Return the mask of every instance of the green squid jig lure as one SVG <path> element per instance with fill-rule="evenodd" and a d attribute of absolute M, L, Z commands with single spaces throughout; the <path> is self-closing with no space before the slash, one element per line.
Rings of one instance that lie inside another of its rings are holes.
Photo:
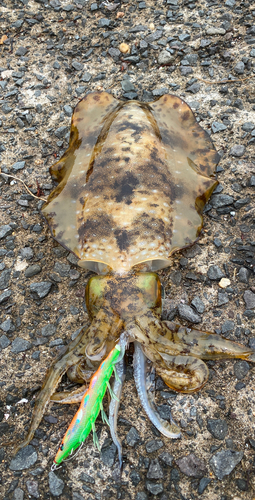
<path fill-rule="evenodd" d="M 102 402 L 107 389 L 108 388 L 112 399 L 118 399 L 111 388 L 109 381 L 114 371 L 117 379 L 119 378 L 115 369 L 115 365 L 122 360 L 125 350 L 125 346 L 121 347 L 124 342 L 124 333 L 119 342 L 112 350 L 107 357 L 101 364 L 91 379 L 89 387 L 82 398 L 80 406 L 65 434 L 53 463 L 52 471 L 71 454 L 80 447 L 92 430 L 94 444 L 100 449 L 99 443 L 95 428 L 95 422 L 101 409 L 102 420 L 109 425 L 109 422 L 104 410 Z"/>

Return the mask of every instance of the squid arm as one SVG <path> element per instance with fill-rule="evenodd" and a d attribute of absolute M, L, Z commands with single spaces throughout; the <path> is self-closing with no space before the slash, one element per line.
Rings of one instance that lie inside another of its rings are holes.
<path fill-rule="evenodd" d="M 172 418 L 170 423 L 160 417 L 156 409 L 153 405 L 151 400 L 148 396 L 146 388 L 146 358 L 138 342 L 135 342 L 134 365 L 134 378 L 138 394 L 142 405 L 146 413 L 153 424 L 163 435 L 169 438 L 174 439 L 179 438 L 181 435 L 179 427 L 175 423 Z"/>

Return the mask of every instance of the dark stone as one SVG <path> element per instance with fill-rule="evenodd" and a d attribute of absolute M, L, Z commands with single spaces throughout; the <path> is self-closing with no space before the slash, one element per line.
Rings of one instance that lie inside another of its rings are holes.
<path fill-rule="evenodd" d="M 24 498 L 24 491 L 20 488 L 19 487 L 15 489 L 13 493 L 13 500 L 23 500 Z"/>
<path fill-rule="evenodd" d="M 248 362 L 243 360 L 239 360 L 241 361 L 236 361 L 234 365 L 234 372 L 235 376 L 238 380 L 242 380 L 246 376 L 249 371 L 250 368 Z"/>
<path fill-rule="evenodd" d="M 73 491 L 73 493 L 72 500 L 84 500 L 84 496 L 82 496 L 77 492 Z"/>
<path fill-rule="evenodd" d="M 64 112 L 67 115 L 65 116 L 71 117 L 73 113 L 73 110 L 71 106 L 67 105 L 66 104 L 63 108 Z"/>
<path fill-rule="evenodd" d="M 49 423 L 52 424 L 54 424 L 58 422 L 58 419 L 55 417 L 51 415 L 47 415 L 49 416 L 44 416 L 44 420 Z"/>
<path fill-rule="evenodd" d="M 124 93 L 123 96 L 124 97 L 127 99 L 132 100 L 137 98 L 138 96 L 139 95 L 135 92 L 127 92 L 129 93 Z"/>
<path fill-rule="evenodd" d="M 246 305 L 247 310 L 248 309 L 254 309 L 255 307 L 255 295 L 252 291 L 248 290 L 247 289 L 244 293 L 243 297 Z"/>
<path fill-rule="evenodd" d="M 248 484 L 246 480 L 241 478 L 238 478 L 236 481 L 237 486 L 240 491 L 247 491 L 248 489 Z"/>
<path fill-rule="evenodd" d="M 2 304 L 6 302 L 12 294 L 11 290 L 7 290 L 1 294 L 0 297 L 0 304 Z"/>
<path fill-rule="evenodd" d="M 20 47 L 16 50 L 15 55 L 20 56 L 25 56 L 27 54 L 28 50 L 27 48 L 20 46 L 22 47 Z"/>
<path fill-rule="evenodd" d="M 164 476 L 163 471 L 159 463 L 158 459 L 154 459 L 156 460 L 151 460 L 149 468 L 147 474 L 147 478 L 150 479 L 162 479 Z"/>
<path fill-rule="evenodd" d="M 205 306 L 203 302 L 200 298 L 201 297 L 196 296 L 192 299 L 191 304 L 196 309 L 198 313 L 203 314 L 205 309 Z"/>
<path fill-rule="evenodd" d="M 169 466 L 173 466 L 172 465 L 174 458 L 169 452 L 164 452 L 159 455 L 159 459 L 167 465 Z"/>
<path fill-rule="evenodd" d="M 223 131 L 227 129 L 227 126 L 222 123 L 218 122 L 214 121 L 216 122 L 213 122 L 211 127 L 212 129 L 212 131 L 215 135 L 215 133 Z"/>
<path fill-rule="evenodd" d="M 246 384 L 242 382 L 238 382 L 235 386 L 235 390 L 238 391 L 244 389 L 246 386 Z"/>
<path fill-rule="evenodd" d="M 148 442 L 147 442 L 145 446 L 146 448 L 147 453 L 152 453 L 158 450 L 163 447 L 163 442 L 160 440 L 152 440 Z"/>
<path fill-rule="evenodd" d="M 247 268 L 243 267 L 242 266 L 239 270 L 238 274 L 238 278 L 240 282 L 244 283 L 248 283 L 249 282 L 250 272 Z"/>
<path fill-rule="evenodd" d="M 109 27 L 111 23 L 111 21 L 110 20 L 105 18 L 101 18 L 98 23 L 98 27 L 100 28 Z"/>
<path fill-rule="evenodd" d="M 112 47 L 111 46 L 108 50 L 108 53 L 112 58 L 117 60 L 121 54 L 120 50 L 116 48 Z"/>
<path fill-rule="evenodd" d="M 52 286 L 52 282 L 41 282 L 37 283 L 34 283 L 30 285 L 30 289 L 32 297 L 35 300 L 41 299 L 45 297 L 49 294 L 50 291 Z"/>
<path fill-rule="evenodd" d="M 220 268 L 216 265 L 213 265 L 209 267 L 207 274 L 208 278 L 212 280 L 219 280 L 224 277 L 225 277 L 225 275 Z"/>
<path fill-rule="evenodd" d="M 9 269 L 5 269 L 7 270 L 2 271 L 0 277 L 0 290 L 4 290 L 9 287 L 9 282 L 11 274 L 11 271 Z"/>
<path fill-rule="evenodd" d="M 60 139 L 61 139 L 65 137 L 65 136 L 69 131 L 69 127 L 65 126 L 62 126 L 57 129 L 56 128 L 55 135 Z"/>
<path fill-rule="evenodd" d="M 53 471 L 50 471 L 48 475 L 49 484 L 49 488 L 52 495 L 55 496 L 60 496 L 62 493 L 65 485 L 64 481 L 57 476 Z"/>
<path fill-rule="evenodd" d="M 10 333 L 14 331 L 15 331 L 15 326 L 12 322 L 10 318 L 9 318 L 0 324 L 0 328 L 6 333 Z"/>
<path fill-rule="evenodd" d="M 130 80 L 126 78 L 127 79 L 122 80 L 121 84 L 122 88 L 125 92 L 129 92 L 134 90 L 135 92 L 135 88 L 133 84 Z"/>
<path fill-rule="evenodd" d="M 234 201 L 233 197 L 228 195 L 220 194 L 215 194 L 217 195 L 213 195 L 210 200 L 210 204 L 214 207 L 212 208 L 218 208 L 227 206 L 232 204 Z"/>
<path fill-rule="evenodd" d="M 255 129 L 255 124 L 251 122 L 246 122 L 241 126 L 243 127 L 241 127 L 243 131 L 250 133 L 251 132 Z"/>
<path fill-rule="evenodd" d="M 14 163 L 11 168 L 13 168 L 11 169 L 15 171 L 13 172 L 16 172 L 23 169 L 25 166 L 25 161 L 19 161 L 15 163 Z"/>
<path fill-rule="evenodd" d="M 107 440 L 107 446 L 103 445 L 101 451 L 101 459 L 106 466 L 108 467 L 112 467 L 115 461 L 116 453 L 117 449 L 114 443 L 113 443 L 110 439 L 109 444 Z"/>
<path fill-rule="evenodd" d="M 241 61 L 237 62 L 237 63 L 234 68 L 235 73 L 238 74 L 243 74 L 244 72 L 245 66 L 243 62 Z"/>
<path fill-rule="evenodd" d="M 124 61 L 127 61 L 131 63 L 136 64 L 140 61 L 140 57 L 139 56 L 131 55 L 127 55 L 124 59 Z"/>
<path fill-rule="evenodd" d="M 175 56 L 171 54 L 171 53 L 164 49 L 159 53 L 158 60 L 158 64 L 161 65 L 167 65 L 171 64 L 175 60 Z"/>
<path fill-rule="evenodd" d="M 91 476 L 83 472 L 82 472 L 79 477 L 79 481 L 80 480 L 86 483 L 95 484 L 95 479 Z"/>
<path fill-rule="evenodd" d="M 178 312 L 180 317 L 192 323 L 200 323 L 201 321 L 201 317 L 197 314 L 194 311 L 191 307 L 185 304 L 179 304 L 178 307 Z"/>
<path fill-rule="evenodd" d="M 32 445 L 28 445 L 20 450 L 18 452 L 15 456 L 11 461 L 9 468 L 13 471 L 19 471 L 30 468 L 30 467 L 34 465 L 37 460 L 37 453 L 35 449 Z"/>
<path fill-rule="evenodd" d="M 244 145 L 234 145 L 231 149 L 229 154 L 236 157 L 240 157 L 244 155 L 246 149 Z"/>
<path fill-rule="evenodd" d="M 227 334 L 225 333 L 232 332 L 234 330 L 235 324 L 234 322 L 230 320 L 226 320 L 222 325 L 221 330 L 222 334 Z"/>
<path fill-rule="evenodd" d="M 249 347 L 255 351 L 255 337 L 253 337 L 249 339 Z"/>
<path fill-rule="evenodd" d="M 229 302 L 229 299 L 227 293 L 223 292 L 218 292 L 218 306 L 220 306 L 224 305 Z"/>
<path fill-rule="evenodd" d="M 199 458 L 194 454 L 192 453 L 177 460 L 176 461 L 176 462 L 182 473 L 183 473 L 188 476 L 199 478 L 204 476 L 207 472 L 206 464 L 205 464 L 204 460 L 203 460 Z"/>
<path fill-rule="evenodd" d="M 42 269 L 40 265 L 38 264 L 34 264 L 36 265 L 29 266 L 25 271 L 25 276 L 26 278 L 30 278 L 40 273 Z"/>
<path fill-rule="evenodd" d="M 193 84 L 189 86 L 186 90 L 188 92 L 190 92 L 194 94 L 199 92 L 201 84 L 200 86 L 200 83 L 193 83 Z"/>
<path fill-rule="evenodd" d="M 148 500 L 148 497 L 146 493 L 144 492 L 138 492 L 136 495 L 135 500 Z"/>
<path fill-rule="evenodd" d="M 78 61 L 74 60 L 73 62 L 72 60 L 72 67 L 77 71 L 82 71 L 84 67 L 84 64 L 83 64 Z"/>
<path fill-rule="evenodd" d="M 4 349 L 8 347 L 11 343 L 7 336 L 6 335 L 2 335 L 1 337 L 0 335 L 0 349 Z"/>
<path fill-rule="evenodd" d="M 71 269 L 69 264 L 65 264 L 61 262 L 56 262 L 54 266 L 54 267 L 53 271 L 57 273 L 62 277 L 68 277 Z"/>
<path fill-rule="evenodd" d="M 26 480 L 26 484 L 27 490 L 29 495 L 35 498 L 39 498 L 40 496 L 38 491 L 38 487 L 39 485 L 37 481 L 33 480 L 28 480 L 27 482 Z"/>
<path fill-rule="evenodd" d="M 131 427 L 126 437 L 127 444 L 132 447 L 134 447 L 140 440 L 140 436 L 137 431 L 136 428 L 132 427 Z"/>
<path fill-rule="evenodd" d="M 0 227 L 0 240 L 6 237 L 7 236 L 12 234 L 13 230 L 11 226 L 9 225 L 3 225 L 1 226 Z"/>
<path fill-rule="evenodd" d="M 164 87 L 159 89 L 154 89 L 152 92 L 152 93 L 154 97 L 158 97 L 162 96 L 166 94 L 168 94 L 169 90 L 168 88 Z"/>
<path fill-rule="evenodd" d="M 241 208 L 251 201 L 252 200 L 248 197 L 246 198 L 242 198 L 234 202 L 234 207 L 237 209 Z"/>
<path fill-rule="evenodd" d="M 24 352 L 32 348 L 32 344 L 26 340 L 19 337 L 16 337 L 12 343 L 11 352 L 15 354 L 17 354 L 21 352 Z"/>
<path fill-rule="evenodd" d="M 182 279 L 182 275 L 180 271 L 174 271 L 172 272 L 171 272 L 169 276 L 171 280 L 174 284 L 178 286 L 179 285 L 180 285 Z"/>
<path fill-rule="evenodd" d="M 226 421 L 221 419 L 208 419 L 207 424 L 207 428 L 210 433 L 217 439 L 221 440 L 225 439 L 226 436 L 228 432 L 228 427 Z"/>
<path fill-rule="evenodd" d="M 146 487 L 148 491 L 152 494 L 156 496 L 163 492 L 163 487 L 162 483 L 153 483 L 149 481 L 146 481 Z"/>
<path fill-rule="evenodd" d="M 85 72 L 82 77 L 81 80 L 81 81 L 85 82 L 89 82 L 91 80 L 92 76 L 89 72 Z"/>
<path fill-rule="evenodd" d="M 33 257 L 34 253 L 31 247 L 25 247 L 21 249 L 20 254 L 21 252 L 21 257 L 24 259 L 30 260 Z"/>
<path fill-rule="evenodd" d="M 200 481 L 199 484 L 198 490 L 198 494 L 201 495 L 209 484 L 211 482 L 212 478 L 203 477 Z"/>
<path fill-rule="evenodd" d="M 138 485 L 141 480 L 141 478 L 138 472 L 134 470 L 132 471 L 131 471 L 130 475 L 130 479 L 133 485 L 136 486 Z"/>
<path fill-rule="evenodd" d="M 48 324 L 43 327 L 42 326 L 41 332 L 42 336 L 47 337 L 54 335 L 56 332 L 56 327 L 52 324 Z"/>
<path fill-rule="evenodd" d="M 218 452 L 214 455 L 213 455 L 209 461 L 211 467 L 214 473 L 219 480 L 221 480 L 226 476 L 230 474 L 236 466 L 242 459 L 244 454 L 241 450 L 240 452 L 229 450 L 225 450 Z"/>

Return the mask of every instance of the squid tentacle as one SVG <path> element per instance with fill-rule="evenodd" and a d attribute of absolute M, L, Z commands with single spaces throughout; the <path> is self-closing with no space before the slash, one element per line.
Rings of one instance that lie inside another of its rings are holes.
<path fill-rule="evenodd" d="M 81 351 L 86 343 L 89 330 L 89 328 L 86 324 L 81 330 L 79 334 L 68 346 L 64 353 L 60 354 L 56 360 L 53 363 L 48 371 L 41 390 L 36 401 L 29 430 L 24 440 L 15 447 L 15 454 L 22 448 L 28 445 L 40 423 L 46 408 L 49 401 L 64 374 L 68 369 L 70 367 L 78 362 Z M 6 446 L 13 443 L 2 443 Z"/>
<path fill-rule="evenodd" d="M 138 394 L 142 405 L 146 413 L 153 424 L 162 434 L 169 438 L 174 439 L 179 438 L 181 435 L 179 428 L 171 417 L 171 423 L 170 423 L 160 417 L 156 409 L 152 407 L 152 401 L 149 399 L 146 388 L 146 358 L 138 342 L 135 342 L 134 365 L 134 378 Z"/>
<path fill-rule="evenodd" d="M 84 395 L 88 388 L 88 385 L 83 385 L 79 387 L 79 388 L 72 391 L 68 391 L 58 392 L 54 393 L 50 398 L 50 400 L 60 404 L 70 404 L 82 402 L 81 401 Z"/>
<path fill-rule="evenodd" d="M 122 467 L 122 446 L 119 439 L 117 435 L 117 420 L 118 412 L 120 401 L 123 385 L 125 378 L 125 367 L 124 358 L 119 362 L 115 365 L 115 369 L 117 376 L 114 381 L 113 390 L 114 394 L 117 396 L 118 400 L 114 399 L 111 399 L 109 410 L 109 417 L 110 431 L 112 439 L 117 448 L 120 467 Z"/>
<path fill-rule="evenodd" d="M 112 439 L 117 448 L 120 468 L 121 470 L 122 464 L 122 446 L 119 439 L 117 435 L 117 420 L 118 412 L 123 385 L 125 378 L 125 367 L 124 356 L 127 346 L 129 338 L 129 334 L 125 332 L 121 335 L 119 344 L 121 349 L 121 357 L 114 367 L 115 379 L 113 387 L 113 391 L 117 398 L 118 399 L 112 398 L 109 407 L 109 419 L 110 431 Z"/>

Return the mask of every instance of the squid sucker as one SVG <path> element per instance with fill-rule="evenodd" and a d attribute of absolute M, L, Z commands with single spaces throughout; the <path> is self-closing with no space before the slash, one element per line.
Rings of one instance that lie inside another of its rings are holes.
<path fill-rule="evenodd" d="M 50 172 L 57 185 L 42 208 L 42 212 L 56 241 L 77 256 L 81 267 L 94 272 L 86 287 L 86 303 L 90 321 L 51 366 L 38 396 L 27 436 L 17 449 L 27 445 L 35 434 L 50 399 L 60 403 L 83 402 L 70 427 L 77 432 L 74 445 L 64 438 L 54 463 L 59 463 L 83 442 L 92 428 L 95 438 L 95 420 L 101 408 L 104 421 L 109 424 L 113 441 L 117 446 L 120 464 L 122 460 L 122 448 L 117 433 L 117 413 L 125 376 L 124 353 L 129 343 L 135 343 L 134 366 L 134 379 L 143 408 L 151 421 L 163 435 L 172 438 L 180 438 L 180 430 L 171 417 L 170 422 L 161 418 L 149 395 L 146 370 L 148 363 L 172 390 L 188 393 L 200 390 L 207 381 L 209 372 L 205 359 L 239 358 L 255 362 L 255 353 L 251 349 L 212 333 L 191 329 L 161 320 L 161 286 L 157 271 L 171 265 L 171 254 L 195 242 L 201 230 L 203 209 L 217 184 L 215 172 L 219 157 L 209 136 L 197 122 L 189 106 L 179 96 L 165 95 L 153 102 L 121 101 L 106 92 L 92 92 L 79 102 L 73 113 L 69 147 L 61 159 L 50 168 Z M 64 373 L 83 387 L 70 392 L 55 392 Z M 112 399 L 109 409 L 109 421 L 102 407 L 102 401 L 107 385 Z M 85 418 L 83 410 L 88 394 L 92 405 Z M 112 389 L 109 382 L 113 370 L 117 376 Z M 99 377 L 103 377 L 104 385 L 97 394 Z"/>

